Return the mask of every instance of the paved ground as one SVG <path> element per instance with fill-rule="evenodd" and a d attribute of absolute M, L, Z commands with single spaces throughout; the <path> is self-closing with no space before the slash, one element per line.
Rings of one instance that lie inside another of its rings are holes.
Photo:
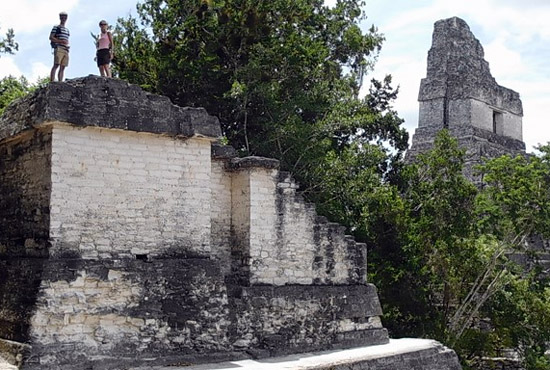
<path fill-rule="evenodd" d="M 383 345 L 356 348 L 344 350 L 339 350 L 301 354 L 282 357 L 277 357 L 260 360 L 247 360 L 181 367 L 165 367 L 161 366 L 157 367 L 143 367 L 133 368 L 130 370 L 291 370 L 303 370 L 326 369 L 337 365 L 350 364 L 359 361 L 394 355 L 426 349 L 434 348 L 440 345 L 436 342 L 431 340 L 402 338 L 391 340 L 389 344 Z"/>
<path fill-rule="evenodd" d="M 170 367 L 159 366 L 135 367 L 129 370 L 303 370 L 326 369 L 336 365 L 351 364 L 360 361 L 410 352 L 438 347 L 439 343 L 431 340 L 402 338 L 390 340 L 390 344 L 355 348 L 351 349 L 299 354 L 281 357 L 277 357 L 260 360 L 247 360 L 190 366 L 181 367 L 169 366 Z M 0 370 L 18 370 L 15 366 L 10 365 L 0 357 Z"/>

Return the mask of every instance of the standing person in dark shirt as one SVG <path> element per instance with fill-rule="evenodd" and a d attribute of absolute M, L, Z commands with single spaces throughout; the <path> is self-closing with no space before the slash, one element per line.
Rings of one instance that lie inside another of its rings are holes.
<path fill-rule="evenodd" d="M 68 16 L 66 12 L 59 13 L 60 20 L 60 24 L 53 27 L 49 38 L 54 49 L 54 64 L 51 70 L 50 77 L 50 81 L 55 81 L 55 73 L 59 67 L 58 78 L 59 81 L 63 81 L 64 75 L 64 69 L 68 66 L 69 60 L 69 30 L 65 26 Z"/>

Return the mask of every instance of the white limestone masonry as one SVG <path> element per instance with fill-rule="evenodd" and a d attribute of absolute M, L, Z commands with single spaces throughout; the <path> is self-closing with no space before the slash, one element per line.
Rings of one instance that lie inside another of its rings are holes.
<path fill-rule="evenodd" d="M 107 258 L 113 256 L 155 255 L 170 250 L 174 253 L 207 255 L 210 250 L 210 141 L 196 138 L 184 140 L 164 136 L 92 127 L 78 128 L 62 124 L 54 124 L 52 131 L 52 165 L 51 216 L 51 254 L 73 251 L 85 258 Z"/>
<path fill-rule="evenodd" d="M 213 258 L 217 259 L 225 275 L 229 274 L 231 270 L 231 225 L 232 209 L 231 205 L 232 197 L 232 177 L 230 172 L 225 171 L 224 161 L 218 160 L 213 160 L 211 167 L 211 240 L 211 254 Z"/>
<path fill-rule="evenodd" d="M 350 274 L 354 269 L 348 250 L 349 243 L 355 243 L 352 239 L 345 236 L 345 228 L 335 224 L 315 222 L 317 215 L 313 205 L 306 203 L 297 193 L 298 186 L 289 176 L 279 181 L 279 170 L 256 167 L 239 171 L 233 174 L 233 231 L 237 235 L 235 247 L 246 257 L 240 262 L 249 272 L 250 284 L 269 284 L 279 286 L 289 284 L 349 284 Z M 366 283 L 366 276 L 360 280 Z M 362 264 L 366 266 L 366 258 Z"/>

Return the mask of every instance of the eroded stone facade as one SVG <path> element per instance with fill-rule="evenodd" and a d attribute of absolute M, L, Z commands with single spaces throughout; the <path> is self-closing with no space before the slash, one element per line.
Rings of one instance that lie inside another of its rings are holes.
<path fill-rule="evenodd" d="M 484 52 L 481 44 L 472 33 L 464 20 L 455 17 L 435 22 L 431 48 L 428 54 L 427 75 L 421 82 L 418 100 L 420 104 L 418 127 L 413 135 L 411 148 L 407 151 L 407 157 L 410 161 L 417 155 L 430 149 L 438 132 L 442 129 L 448 129 L 452 136 L 457 138 L 460 146 L 467 149 L 465 174 L 475 182 L 479 180 L 475 176 L 473 167 L 485 158 L 492 158 L 505 154 L 517 155 L 525 152 L 525 145 L 522 140 L 522 123 L 523 109 L 519 94 L 513 90 L 500 86 L 491 75 L 488 62 L 484 58 Z"/>
<path fill-rule="evenodd" d="M 180 108 L 121 81 L 90 76 L 65 83 L 52 83 L 9 108 L 0 119 L 0 290 L 0 348 L 9 348 L 11 358 L 29 369 L 71 369 L 76 365 L 109 368 L 156 359 L 157 363 L 213 361 L 230 358 L 260 357 L 311 350 L 388 343 L 388 336 L 380 321 L 381 310 L 375 287 L 366 282 L 366 246 L 345 235 L 345 228 L 317 216 L 313 206 L 302 199 L 291 176 L 279 171 L 277 160 L 262 158 L 237 158 L 231 148 L 214 145 L 220 133 L 218 121 L 200 109 Z"/>

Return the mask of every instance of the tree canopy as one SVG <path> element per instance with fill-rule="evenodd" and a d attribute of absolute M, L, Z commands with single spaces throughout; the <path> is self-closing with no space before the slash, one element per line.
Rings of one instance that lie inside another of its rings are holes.
<path fill-rule="evenodd" d="M 0 80 L 0 116 L 7 106 L 13 101 L 28 94 L 34 88 L 29 83 L 25 77 L 16 78 L 12 76 L 8 76 Z"/>
<path fill-rule="evenodd" d="M 18 50 L 18 45 L 16 41 L 15 43 L 15 37 L 13 29 L 8 29 L 5 38 L 0 38 L 0 54 L 3 53 L 13 54 L 14 52 Z"/>
<path fill-rule="evenodd" d="M 421 154 L 416 162 L 406 166 L 400 174 L 402 178 L 400 190 L 402 213 L 392 230 L 392 243 L 378 244 L 369 253 L 371 280 L 378 286 L 385 313 L 385 323 L 394 336 L 417 336 L 437 338 L 457 350 L 466 368 L 477 368 L 482 357 L 500 357 L 504 351 L 513 349 L 519 353 L 526 369 L 547 369 L 550 364 L 544 355 L 550 332 L 547 320 L 550 315 L 550 291 L 547 278 L 530 238 L 550 238 L 550 174 L 549 147 L 541 147 L 539 156 L 506 156 L 488 160 L 477 168 L 484 182 L 482 187 L 476 188 L 462 173 L 465 151 L 459 148 L 456 140 L 444 130 L 437 135 L 432 151 Z"/>
<path fill-rule="evenodd" d="M 325 165 L 333 166 L 332 159 L 340 160 L 349 173 L 362 173 L 365 182 L 354 186 L 380 186 L 381 178 L 406 148 L 409 135 L 401 126 L 402 121 L 390 106 L 398 91 L 391 87 L 391 78 L 373 82 L 369 94 L 362 99 L 359 94 L 364 75 L 371 69 L 384 39 L 373 26 L 365 33 L 359 24 L 366 19 L 361 10 L 362 2 L 347 0 L 338 1 L 334 7 L 326 7 L 323 0 L 277 0 L 269 1 L 245 0 L 179 1 L 147 0 L 138 4 L 139 20 L 131 17 L 119 20 L 115 33 L 118 47 L 115 69 L 118 76 L 168 97 L 180 106 L 201 106 L 220 118 L 223 132 L 229 143 L 244 154 L 274 157 L 280 160 L 283 169 L 292 171 L 311 200 L 327 204 L 346 196 L 336 187 L 329 188 Z M 349 225 L 352 221 L 353 210 L 339 209 L 341 221 Z M 348 161 L 355 155 L 369 158 L 367 162 Z"/>

